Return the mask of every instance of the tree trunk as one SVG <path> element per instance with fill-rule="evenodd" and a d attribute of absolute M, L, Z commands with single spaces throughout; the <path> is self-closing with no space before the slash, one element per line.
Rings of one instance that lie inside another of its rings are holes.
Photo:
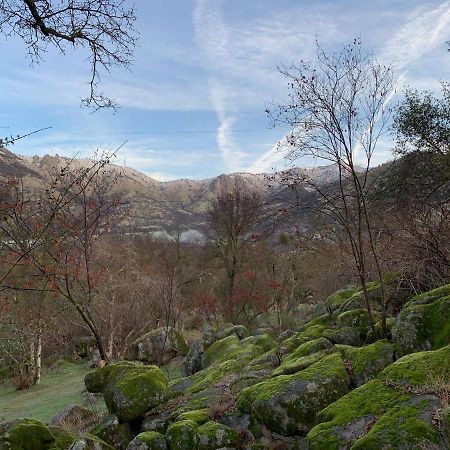
<path fill-rule="evenodd" d="M 41 376 L 42 356 L 42 338 L 40 330 L 39 331 L 37 337 L 36 345 L 35 347 L 34 362 L 34 366 L 33 383 L 35 384 L 39 384 L 41 380 Z"/>

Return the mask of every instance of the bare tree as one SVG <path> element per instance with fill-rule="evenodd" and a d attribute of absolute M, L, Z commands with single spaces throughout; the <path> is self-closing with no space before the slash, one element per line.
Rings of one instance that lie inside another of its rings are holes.
<path fill-rule="evenodd" d="M 227 300 L 228 306 L 232 311 L 233 298 L 235 291 L 236 281 L 236 277 L 243 261 L 243 255 L 244 249 L 254 237 L 251 233 L 255 231 L 257 225 L 262 222 L 263 208 L 264 204 L 260 196 L 255 193 L 245 193 L 237 187 L 230 191 L 223 191 L 218 194 L 209 211 L 209 224 L 214 234 L 214 240 L 218 256 L 222 265 L 225 270 L 227 281 Z"/>
<path fill-rule="evenodd" d="M 121 206 L 118 197 L 112 192 L 115 179 L 106 169 L 109 159 L 108 155 L 92 162 L 88 167 L 73 168 L 74 160 L 61 168 L 45 191 L 37 198 L 27 190 L 21 179 L 13 179 L 4 185 L 0 211 L 0 252 L 6 269 L 0 276 L 0 290 L 17 290 L 33 292 L 48 292 L 66 301 L 76 312 L 95 339 L 102 359 L 107 361 L 107 355 L 97 322 L 93 314 L 93 305 L 102 273 L 97 264 L 97 241 L 109 230 L 113 220 L 118 219 Z M 25 271 L 26 275 L 19 278 L 19 284 L 16 277 L 18 268 Z M 41 287 L 41 281 L 45 281 L 45 287 Z"/>
<path fill-rule="evenodd" d="M 39 62 L 49 46 L 53 46 L 64 54 L 69 46 L 86 49 L 91 70 L 90 82 L 90 94 L 83 100 L 84 104 L 95 109 L 106 107 L 116 107 L 115 102 L 98 90 L 101 67 L 108 72 L 114 67 L 129 67 L 137 37 L 134 28 L 135 14 L 134 7 L 125 0 L 0 0 L 0 32 L 7 37 L 16 36 L 23 40 L 28 50 L 32 62 Z"/>
<path fill-rule="evenodd" d="M 292 159 L 308 157 L 337 165 L 338 179 L 336 189 L 322 189 L 313 179 L 308 180 L 321 199 L 321 211 L 342 228 L 350 244 L 357 273 L 363 289 L 365 302 L 372 330 L 374 325 L 367 287 L 367 261 L 369 253 L 375 261 L 384 301 L 382 328 L 386 329 L 385 322 L 388 300 L 376 243 L 377 239 L 370 217 L 372 184 L 368 176 L 373 156 L 380 138 L 386 130 L 390 115 L 388 104 L 394 89 L 392 68 L 380 63 L 364 48 L 358 39 L 340 51 L 328 54 L 318 43 L 315 64 L 305 61 L 278 69 L 288 79 L 289 99 L 287 103 L 277 105 L 273 111 L 268 110 L 274 125 L 288 126 L 292 129 L 286 140 Z"/>

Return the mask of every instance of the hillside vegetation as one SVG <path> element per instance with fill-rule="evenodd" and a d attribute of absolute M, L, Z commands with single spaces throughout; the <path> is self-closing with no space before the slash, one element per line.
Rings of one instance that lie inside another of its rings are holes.
<path fill-rule="evenodd" d="M 328 312 L 317 311 L 313 320 L 277 338 L 272 337 L 269 330 L 261 329 L 252 336 L 245 327 L 232 325 L 220 330 L 209 329 L 185 351 L 179 337 L 170 345 L 186 355 L 182 363 L 184 377 L 168 382 L 166 373 L 156 366 L 131 361 L 114 363 L 86 374 L 85 381 L 87 391 L 102 394 L 109 413 L 83 438 L 30 419 L 12 423 L 0 440 L 0 448 L 19 448 L 24 440 L 35 442 L 43 449 L 76 448 L 83 441 L 87 445 L 79 448 L 154 449 L 284 448 L 289 449 L 355 449 L 412 448 L 446 449 L 450 442 L 450 385 L 450 284 L 409 299 L 397 317 L 389 319 L 389 338 L 382 339 L 370 330 L 366 311 L 360 307 L 361 293 L 355 289 L 349 297 L 348 291 L 339 291 L 327 300 Z M 379 309 L 379 297 L 372 296 L 374 310 Z M 143 359 L 151 360 L 154 355 L 148 354 Z M 156 331 L 148 338 L 154 342 Z"/>

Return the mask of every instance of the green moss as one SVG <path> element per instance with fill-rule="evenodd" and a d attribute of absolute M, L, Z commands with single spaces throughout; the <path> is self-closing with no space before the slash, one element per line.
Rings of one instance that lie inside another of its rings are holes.
<path fill-rule="evenodd" d="M 233 430 L 225 425 L 210 421 L 201 426 L 197 429 L 198 445 L 199 450 L 213 450 L 226 447 L 233 447 L 238 444 L 239 438 L 238 434 Z"/>
<path fill-rule="evenodd" d="M 428 420 L 424 420 L 421 415 L 428 405 L 428 400 L 424 399 L 416 402 L 408 402 L 395 406 L 382 416 L 375 424 L 366 435 L 361 438 L 352 446 L 352 450 L 377 450 L 383 448 L 430 448 L 431 444 L 440 444 L 440 434 L 438 429 Z"/>
<path fill-rule="evenodd" d="M 333 346 L 331 342 L 327 339 L 321 336 L 320 338 L 312 340 L 303 344 L 298 347 L 289 355 L 284 359 L 294 359 L 312 354 L 317 352 L 321 350 L 331 350 Z"/>
<path fill-rule="evenodd" d="M 222 339 L 229 336 L 234 335 L 240 339 L 243 339 L 249 336 L 249 332 L 247 328 L 243 325 L 235 325 L 229 324 L 229 326 L 226 326 L 223 330 L 218 333 L 218 339 Z"/>
<path fill-rule="evenodd" d="M 221 363 L 215 364 L 202 370 L 198 372 L 192 377 L 193 383 L 190 387 L 186 389 L 186 393 L 194 393 L 213 385 L 226 376 L 232 374 L 237 374 L 242 370 L 243 366 L 242 362 L 239 360 L 229 360 Z"/>
<path fill-rule="evenodd" d="M 183 420 L 190 420 L 194 422 L 199 425 L 201 425 L 205 423 L 209 420 L 209 409 L 207 408 L 202 408 L 204 409 L 199 409 L 182 413 L 177 418 L 178 421 Z"/>
<path fill-rule="evenodd" d="M 126 422 L 135 419 L 162 401 L 167 393 L 167 376 L 156 366 L 144 365 L 133 363 L 118 363 L 109 365 L 102 369 L 98 369 L 92 373 L 87 375 L 85 379 L 87 389 L 91 392 L 98 392 L 100 387 L 103 394 L 106 405 L 109 411 L 116 414 L 120 420 Z"/>
<path fill-rule="evenodd" d="M 206 367 L 232 359 L 236 360 L 239 359 L 241 363 L 245 363 L 264 353 L 264 349 L 263 348 L 251 343 L 239 340 L 236 336 L 233 335 L 217 341 L 206 350 L 204 359 Z"/>
<path fill-rule="evenodd" d="M 241 343 L 243 345 L 251 344 L 261 348 L 263 352 L 266 352 L 272 349 L 276 346 L 276 343 L 270 335 L 266 333 L 258 335 L 248 337 L 242 340 Z"/>
<path fill-rule="evenodd" d="M 357 288 L 350 288 L 346 289 L 340 290 L 330 296 L 326 299 L 326 303 L 330 308 L 333 311 L 337 309 L 347 300 L 351 297 L 357 292 Z"/>
<path fill-rule="evenodd" d="M 49 426 L 48 428 L 55 439 L 55 442 L 51 448 L 54 450 L 65 450 L 69 448 L 71 444 L 75 441 L 76 437 L 73 433 L 68 432 L 60 428 L 56 427 Z"/>
<path fill-rule="evenodd" d="M 441 349 L 434 351 L 414 353 L 403 357 L 388 367 L 380 374 L 379 378 L 388 382 L 416 386 L 422 386 L 432 384 L 436 379 L 450 380 L 450 345 Z"/>
<path fill-rule="evenodd" d="M 45 450 L 54 447 L 56 441 L 54 436 L 46 425 L 38 420 L 30 419 L 24 419 L 17 423 L 0 437 L 0 449 L 23 450 Z"/>
<path fill-rule="evenodd" d="M 289 350 L 293 351 L 301 345 L 305 343 L 319 338 L 323 336 L 323 332 L 326 330 L 326 326 L 322 325 L 315 325 L 308 327 L 303 331 L 297 333 L 292 336 L 284 341 L 282 345 L 286 346 Z"/>
<path fill-rule="evenodd" d="M 422 304 L 427 304 L 432 303 L 441 298 L 444 297 L 450 296 L 450 284 L 448 284 L 424 293 L 415 296 L 410 299 L 404 306 L 405 309 L 411 306 Z"/>
<path fill-rule="evenodd" d="M 437 349 L 449 344 L 450 340 L 450 295 L 441 297 L 429 303 L 414 303 L 402 310 L 392 330 L 392 337 L 395 344 L 398 355 L 402 356 L 409 353 L 420 351 Z"/>
<path fill-rule="evenodd" d="M 155 431 L 149 431 L 138 434 L 130 443 L 127 448 L 133 450 L 143 450 L 143 444 L 145 444 L 145 450 L 167 450 L 167 445 L 164 436 L 159 433 Z"/>
<path fill-rule="evenodd" d="M 181 356 L 185 356 L 188 353 L 189 349 L 189 345 L 184 337 L 179 331 L 175 330 L 172 338 L 175 340 L 174 344 L 177 349 L 177 353 Z"/>
<path fill-rule="evenodd" d="M 316 413 L 346 393 L 348 389 L 348 376 L 342 359 L 339 354 L 332 354 L 302 371 L 291 375 L 280 375 L 243 390 L 237 398 L 237 405 L 241 411 L 249 413 L 269 427 L 273 431 L 287 435 L 303 433 L 311 427 L 315 420 Z"/>
<path fill-rule="evenodd" d="M 369 322 L 367 310 L 362 308 L 360 308 L 347 311 L 342 313 L 337 316 L 336 323 L 338 328 L 347 327 L 351 327 L 356 328 L 359 330 L 365 330 L 365 333 L 367 333 L 369 326 Z M 379 318 L 379 314 L 373 311 L 374 320 Z"/>
<path fill-rule="evenodd" d="M 361 331 L 355 328 L 347 326 L 337 329 L 327 329 L 323 332 L 323 336 L 335 344 L 349 345 L 358 346 L 362 344 L 363 340 L 360 335 L 364 335 L 365 330 Z"/>
<path fill-rule="evenodd" d="M 281 362 L 281 349 L 276 348 L 271 350 L 270 350 L 255 358 L 246 365 L 245 371 L 251 371 L 265 369 L 272 369 L 278 366 Z"/>
<path fill-rule="evenodd" d="M 188 420 L 184 420 L 182 421 L 176 422 L 168 427 L 166 434 L 166 440 L 171 450 L 192 450 L 198 448 L 198 438 L 196 433 L 198 426 L 194 421 Z"/>
<path fill-rule="evenodd" d="M 349 448 L 355 438 L 351 430 L 359 426 L 365 429 L 368 424 L 400 401 L 408 399 L 410 396 L 402 393 L 386 386 L 381 380 L 372 380 L 344 396 L 339 399 L 325 408 L 318 415 L 317 420 L 318 424 L 307 435 L 311 450 L 336 450 L 342 448 Z M 367 422 L 363 419 L 367 418 Z"/>
<path fill-rule="evenodd" d="M 321 360 L 328 352 L 320 351 L 306 356 L 295 358 L 291 358 L 287 359 L 277 368 L 273 372 L 273 376 L 282 375 L 286 375 L 295 373 L 301 371 L 314 364 Z"/>
<path fill-rule="evenodd" d="M 387 340 L 382 340 L 360 348 L 348 346 L 336 346 L 346 360 L 348 360 L 352 369 L 352 376 L 357 386 L 361 385 L 373 378 L 374 378 L 386 367 L 393 362 L 393 347 Z"/>

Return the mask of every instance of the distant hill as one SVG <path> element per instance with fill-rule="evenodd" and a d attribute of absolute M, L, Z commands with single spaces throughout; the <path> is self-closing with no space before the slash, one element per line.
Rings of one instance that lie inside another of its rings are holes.
<path fill-rule="evenodd" d="M 213 178 L 202 180 L 193 180 L 183 179 L 166 182 L 160 182 L 134 169 L 111 164 L 107 169 L 120 175 L 120 182 L 117 188 L 123 200 L 129 204 L 130 212 L 127 219 L 121 226 L 121 231 L 125 233 L 160 232 L 167 230 L 185 229 L 198 232 L 189 234 L 190 238 L 204 234 L 205 228 L 206 212 L 212 200 L 222 191 L 237 187 L 249 192 L 257 192 L 265 199 L 280 207 L 288 201 L 290 194 L 282 182 L 287 172 L 275 174 L 255 174 L 245 173 L 223 174 Z M 64 157 L 51 155 L 27 157 L 19 156 L 4 148 L 0 148 L 0 179 L 20 175 L 25 181 L 26 185 L 36 189 L 43 186 L 50 179 L 52 171 L 65 166 L 70 159 Z M 300 181 L 303 176 L 311 177 L 317 184 L 327 184 L 336 180 L 338 175 L 336 166 L 331 165 L 305 169 L 297 168 L 291 169 Z M 86 159 L 78 159 L 73 163 L 78 167 L 88 166 L 91 162 Z M 306 195 L 308 188 L 305 182 L 304 190 Z"/>

